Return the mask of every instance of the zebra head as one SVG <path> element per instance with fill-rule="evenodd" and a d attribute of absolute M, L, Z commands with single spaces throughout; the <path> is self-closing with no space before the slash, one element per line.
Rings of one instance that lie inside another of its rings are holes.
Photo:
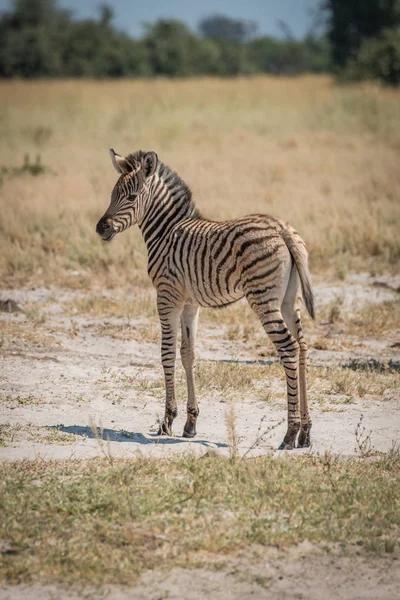
<path fill-rule="evenodd" d="M 107 210 L 96 226 L 96 230 L 103 240 L 109 242 L 119 233 L 125 230 L 140 220 L 148 199 L 150 190 L 150 181 L 156 170 L 158 162 L 158 158 L 156 152 L 146 152 L 140 151 L 125 157 L 119 155 L 111 148 L 110 153 L 113 164 L 120 176 L 112 191 L 110 204 Z"/>

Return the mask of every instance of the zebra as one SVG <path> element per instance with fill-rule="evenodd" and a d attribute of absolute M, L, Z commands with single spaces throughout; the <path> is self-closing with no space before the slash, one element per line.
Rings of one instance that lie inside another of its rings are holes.
<path fill-rule="evenodd" d="M 154 151 L 138 151 L 125 157 L 110 149 L 111 159 L 119 177 L 112 191 L 110 205 L 95 227 L 103 242 L 110 242 L 118 234 L 135 224 L 139 225 L 148 253 L 148 273 L 157 293 L 157 306 L 161 327 L 161 360 L 164 373 L 166 398 L 165 413 L 158 435 L 172 435 L 172 425 L 177 413 L 177 403 L 175 393 L 175 368 L 177 337 L 180 324 L 181 332 L 181 359 L 186 375 L 188 396 L 186 421 L 182 437 L 193 438 L 196 434 L 196 424 L 199 411 L 194 382 L 195 356 L 195 340 L 200 307 L 225 307 L 245 297 L 260 320 L 267 334 L 274 344 L 285 370 L 287 391 L 287 430 L 279 449 L 292 449 L 296 447 L 306 447 L 310 445 L 311 420 L 308 409 L 306 380 L 308 359 L 308 352 L 301 325 L 300 308 L 303 298 L 309 315 L 314 318 L 314 299 L 309 275 L 307 250 L 301 237 L 290 225 L 279 219 L 260 214 L 255 214 L 219 223 L 203 217 L 193 202 L 191 190 L 177 173 L 160 161 Z"/>

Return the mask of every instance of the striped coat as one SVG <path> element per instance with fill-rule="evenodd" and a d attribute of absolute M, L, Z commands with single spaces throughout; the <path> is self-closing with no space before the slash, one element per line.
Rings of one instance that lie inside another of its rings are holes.
<path fill-rule="evenodd" d="M 162 331 L 162 363 L 164 370 L 166 389 L 166 404 L 164 420 L 158 433 L 171 435 L 173 421 L 177 413 L 174 381 L 177 334 L 181 325 L 181 358 L 187 376 L 188 394 L 187 418 L 183 434 L 187 438 L 196 435 L 196 423 L 199 412 L 194 383 L 195 352 L 194 348 L 199 307 L 223 307 L 245 297 L 259 318 L 266 332 L 274 344 L 281 359 L 286 374 L 288 409 L 288 428 L 280 448 L 293 448 L 296 444 L 301 447 L 310 445 L 311 420 L 308 412 L 306 379 L 307 361 L 307 348 L 301 328 L 300 308 L 303 299 L 310 315 L 314 318 L 314 302 L 309 276 L 305 244 L 298 233 L 288 224 L 278 219 L 258 214 L 222 222 L 211 221 L 202 217 L 193 202 L 190 189 L 177 174 L 159 160 L 154 152 L 139 151 L 124 158 L 111 150 L 112 161 L 120 176 L 113 190 L 109 207 L 97 225 L 97 231 L 104 241 L 110 241 L 119 233 L 136 223 L 141 230 L 148 252 L 148 273 L 157 291 L 157 303 Z"/>

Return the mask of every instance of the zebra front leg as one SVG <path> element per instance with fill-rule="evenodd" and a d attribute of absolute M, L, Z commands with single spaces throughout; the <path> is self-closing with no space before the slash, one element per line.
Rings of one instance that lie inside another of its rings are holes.
<path fill-rule="evenodd" d="M 192 438 L 196 435 L 196 423 L 199 412 L 195 389 L 194 375 L 195 365 L 195 341 L 199 308 L 195 306 L 186 305 L 184 308 L 181 318 L 182 339 L 181 346 L 181 356 L 182 364 L 185 370 L 187 382 L 188 397 L 187 408 L 187 418 L 183 432 L 183 437 Z"/>
<path fill-rule="evenodd" d="M 170 306 L 166 305 L 165 300 L 158 298 L 158 309 L 162 332 L 161 357 L 164 372 L 166 396 L 165 413 L 164 419 L 159 428 L 158 435 L 172 435 L 172 425 L 173 421 L 177 415 L 177 405 L 175 393 L 175 373 L 176 341 L 180 315 L 182 311 L 182 307 Z"/>

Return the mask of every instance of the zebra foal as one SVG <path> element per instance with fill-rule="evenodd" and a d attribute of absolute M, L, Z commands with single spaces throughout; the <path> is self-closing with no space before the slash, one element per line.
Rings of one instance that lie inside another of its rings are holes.
<path fill-rule="evenodd" d="M 97 224 L 96 230 L 103 240 L 109 242 L 118 234 L 134 224 L 138 224 L 148 250 L 148 273 L 157 291 L 157 305 L 162 331 L 161 356 L 165 379 L 166 397 L 165 416 L 158 434 L 172 435 L 172 423 L 177 414 L 174 380 L 177 336 L 180 323 L 181 329 L 181 359 L 186 374 L 188 391 L 187 418 L 183 433 L 184 437 L 193 438 L 196 434 L 196 423 L 199 412 L 194 383 L 195 352 L 194 348 L 199 307 L 223 307 L 245 297 L 259 318 L 266 332 L 274 344 L 281 359 L 286 375 L 288 411 L 288 425 L 286 434 L 280 448 L 294 449 L 298 437 L 298 447 L 310 446 L 311 421 L 308 410 L 306 381 L 307 361 L 307 348 L 302 331 L 300 313 L 302 298 L 310 315 L 314 319 L 314 301 L 310 283 L 305 244 L 297 232 L 289 225 L 280 220 L 263 215 L 252 215 L 229 221 L 215 222 L 202 217 L 193 202 L 190 189 L 176 173 L 160 161 L 155 152 L 139 151 L 124 158 L 110 149 L 112 162 L 120 177 L 112 190 L 110 206 Z"/>

